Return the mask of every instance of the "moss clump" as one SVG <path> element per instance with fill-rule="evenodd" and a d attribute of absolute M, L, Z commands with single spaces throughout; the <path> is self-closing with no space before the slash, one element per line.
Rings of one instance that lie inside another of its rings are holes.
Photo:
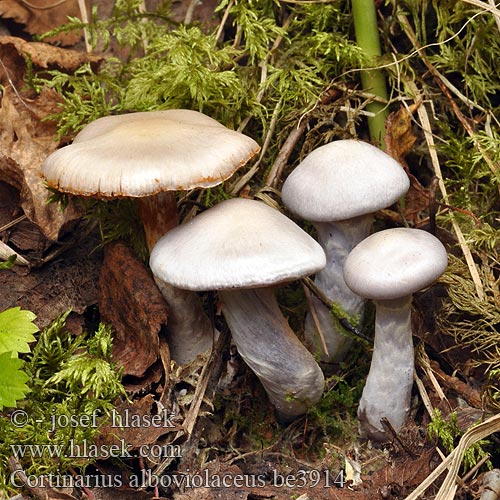
<path fill-rule="evenodd" d="M 27 399 L 18 403 L 18 409 L 0 418 L 0 488 L 8 497 L 15 491 L 10 479 L 8 457 L 15 457 L 27 475 L 63 474 L 72 467 L 79 466 L 84 468 L 93 461 L 87 457 L 81 462 L 71 455 L 70 450 L 85 444 L 90 445 L 99 430 L 97 424 L 113 409 L 116 398 L 125 394 L 121 381 L 120 370 L 111 360 L 111 334 L 109 329 L 101 324 L 95 334 L 83 334 L 74 338 L 65 328 L 67 313 L 57 319 L 40 333 L 32 352 L 26 358 L 24 369 L 29 377 L 27 384 L 30 393 Z M 75 425 L 75 418 L 95 415 L 95 420 L 86 425 Z"/>

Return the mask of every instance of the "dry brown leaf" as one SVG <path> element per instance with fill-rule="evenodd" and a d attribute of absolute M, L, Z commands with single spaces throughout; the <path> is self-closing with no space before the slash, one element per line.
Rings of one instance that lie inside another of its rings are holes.
<path fill-rule="evenodd" d="M 405 157 L 412 148 L 416 141 L 416 138 L 412 131 L 411 123 L 412 117 L 412 113 L 417 109 L 417 104 L 409 109 L 402 107 L 397 111 L 390 114 L 386 122 L 386 135 L 384 139 L 386 144 L 386 152 L 404 166 L 406 166 Z"/>
<path fill-rule="evenodd" d="M 386 146 L 386 152 L 400 163 L 406 171 L 410 180 L 410 188 L 405 198 L 405 202 L 404 215 L 406 220 L 410 221 L 414 226 L 418 226 L 422 219 L 422 213 L 428 209 L 429 205 L 429 195 L 428 191 L 415 176 L 410 173 L 409 168 L 406 161 L 406 157 L 413 147 L 417 139 L 412 130 L 412 114 L 418 107 L 421 103 L 418 103 L 409 107 L 408 109 L 403 107 L 389 116 L 386 123 L 386 134 L 385 138 Z"/>
<path fill-rule="evenodd" d="M 11 70 L 16 67 L 8 64 L 4 57 L 9 56 L 9 53 L 4 53 L 7 47 L 11 47 L 10 59 L 15 58 L 22 58 L 25 62 L 29 58 L 35 66 L 43 69 L 56 68 L 69 72 L 73 72 L 83 64 L 89 62 L 95 71 L 103 59 L 101 56 L 93 55 L 79 51 L 68 49 L 63 49 L 39 42 L 28 42 L 18 37 L 6 36 L 0 36 L 0 46 L 2 49 L 2 57 L 4 65 Z M 23 74 L 25 65 L 20 60 Z"/>
<path fill-rule="evenodd" d="M 89 238 L 78 245 L 73 247 L 64 254 L 64 258 L 53 260 L 41 267 L 32 270 L 27 274 L 10 270 L 0 270 L 0 311 L 16 306 L 32 311 L 37 315 L 36 323 L 39 328 L 45 328 L 57 316 L 71 309 L 73 312 L 68 319 L 70 322 L 73 315 L 81 315 L 91 306 L 97 303 L 97 285 L 102 255 L 95 250 L 99 242 L 97 238 Z"/>
<path fill-rule="evenodd" d="M 59 99 L 55 92 L 47 88 L 37 95 L 26 88 L 24 81 L 27 58 L 31 60 L 35 70 L 39 68 L 48 69 L 56 68 L 71 72 L 88 60 L 97 66 L 100 58 L 39 43 L 30 43 L 15 37 L 0 37 L 0 83 L 3 88 L 0 104 L 0 179 L 10 184 L 20 191 L 22 208 L 30 220 L 39 226 L 47 238 L 56 240 L 62 227 L 77 216 L 76 211 L 71 208 L 62 213 L 59 206 L 46 204 L 48 193 L 41 178 L 40 169 L 43 160 L 57 148 L 56 127 L 53 122 L 43 121 L 48 115 L 57 111 Z"/>
<path fill-rule="evenodd" d="M 124 366 L 124 373 L 136 376 L 142 376 L 157 359 L 159 355 L 159 334 L 161 327 L 167 323 L 167 306 L 153 279 L 143 263 L 134 254 L 128 246 L 120 242 L 112 242 L 106 246 L 104 263 L 101 272 L 99 282 L 99 308 L 102 320 L 113 325 L 114 332 L 113 355 Z"/>
<path fill-rule="evenodd" d="M 18 23 L 24 25 L 28 33 L 36 35 L 45 33 L 68 22 L 68 17 L 81 17 L 77 0 L 0 0 L 0 17 L 12 19 Z M 75 45 L 82 37 L 82 33 L 71 32 L 73 33 L 62 33 L 46 39 L 49 43 L 59 43 L 65 46 Z"/>

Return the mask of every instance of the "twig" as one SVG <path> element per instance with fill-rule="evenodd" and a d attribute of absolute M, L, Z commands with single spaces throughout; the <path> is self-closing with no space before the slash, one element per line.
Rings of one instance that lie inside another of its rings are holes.
<path fill-rule="evenodd" d="M 461 479 L 461 481 L 465 484 L 482 466 L 483 465 L 491 458 L 489 454 L 487 454 L 480 459 Z"/>
<path fill-rule="evenodd" d="M 435 376 L 431 367 L 431 363 L 429 358 L 424 348 L 424 344 L 420 343 L 417 350 L 417 359 L 421 368 L 431 383 L 434 390 L 438 396 L 441 401 L 446 401 L 450 410 L 452 409 L 450 404 L 446 397 L 446 396 Z"/>
<path fill-rule="evenodd" d="M 497 12 L 499 13 L 492 12 L 495 18 L 495 21 L 500 32 L 500 11 Z M 496 5 L 494 0 L 488 0 L 489 5 L 493 8 L 496 9 Z"/>
<path fill-rule="evenodd" d="M 417 387 L 418 391 L 423 402 L 426 410 L 429 416 L 432 417 L 434 412 L 434 409 L 431 402 L 425 387 L 422 381 L 414 371 L 413 377 Z"/>
<path fill-rule="evenodd" d="M 278 117 L 282 102 L 281 99 L 276 103 L 271 119 L 268 130 L 266 134 L 262 148 L 260 152 L 259 157 L 250 170 L 237 181 L 232 188 L 230 192 L 234 196 L 241 191 L 246 184 L 248 183 L 258 170 L 261 162 L 271 142 L 276 126 L 278 119 Z"/>
<path fill-rule="evenodd" d="M 307 120 L 301 120 L 291 131 L 280 150 L 265 180 L 265 184 L 274 187 L 278 185 L 279 181 L 290 156 L 295 146 L 307 127 Z"/>
<path fill-rule="evenodd" d="M 316 285 L 310 278 L 306 277 L 301 280 L 303 284 L 309 288 L 323 304 L 327 307 L 329 311 L 332 311 L 332 305 L 335 303 L 329 299 L 324 293 L 321 289 L 319 289 Z M 373 341 L 362 333 L 355 327 L 345 318 L 339 316 L 335 316 L 344 329 L 351 333 L 356 337 L 366 342 L 370 345 L 372 345 Z"/>
<path fill-rule="evenodd" d="M 416 456 L 408 447 L 402 440 L 390 422 L 386 417 L 382 417 L 380 420 L 382 424 L 386 429 L 388 431 L 401 447 L 409 456 L 411 459 L 416 460 Z"/>
<path fill-rule="evenodd" d="M 322 328 L 319 320 L 317 314 L 316 308 L 314 303 L 312 299 L 311 292 L 308 287 L 304 283 L 303 287 L 306 298 L 313 323 L 314 323 L 315 329 L 318 333 L 321 345 L 323 350 L 327 357 L 330 356 Z"/>
<path fill-rule="evenodd" d="M 432 361 L 430 364 L 431 369 L 447 388 L 453 390 L 473 408 L 481 409 L 482 403 L 481 396 L 478 390 L 475 389 L 466 383 L 453 376 L 448 375 L 442 371 L 439 365 L 436 361 Z"/>
<path fill-rule="evenodd" d="M 0 233 L 7 230 L 21 222 L 26 219 L 27 219 L 27 217 L 24 213 L 22 216 L 18 217 L 10 222 L 1 227 L 0 228 Z"/>
<path fill-rule="evenodd" d="M 23 106 L 31 112 L 33 111 L 30 107 L 22 97 L 15 86 L 13 81 L 10 76 L 9 72 L 2 59 L 1 57 L 0 60 L 0 65 L 2 68 L 4 72 L 8 82 L 10 85 L 13 91 Z"/>
<path fill-rule="evenodd" d="M 194 13 L 196 7 L 200 2 L 200 0 L 191 0 L 189 3 L 184 19 L 184 24 L 189 24 L 192 22 Z"/>
<path fill-rule="evenodd" d="M 265 180 L 265 184 L 275 188 L 278 185 L 289 158 L 292 153 L 295 146 L 304 132 L 309 122 L 305 113 L 290 133 L 280 149 L 276 158 Z M 319 105 L 323 105 L 327 104 L 336 98 L 340 93 L 336 90 L 329 87 L 322 95 L 316 104 L 315 104 L 313 109 Z"/>
<path fill-rule="evenodd" d="M 500 11 L 495 5 L 490 2 L 490 4 L 489 5 L 480 0 L 462 0 L 463 2 L 468 3 L 475 6 L 487 11 L 491 12 L 495 17 L 496 19 L 500 19 Z"/>
<path fill-rule="evenodd" d="M 478 151 L 482 155 L 484 160 L 492 172 L 496 175 L 500 168 L 499 164 L 491 159 L 486 151 L 477 139 L 475 132 L 463 114 L 450 94 L 450 90 L 455 91 L 455 86 L 450 89 L 447 84 L 448 80 L 444 79 L 442 75 L 437 70 L 430 62 L 423 52 L 424 47 L 420 47 L 415 34 L 407 18 L 399 14 L 398 19 L 405 28 L 405 32 L 412 44 L 419 49 L 422 60 L 433 76 L 441 90 L 448 100 L 456 116 L 466 131 L 473 141 L 475 146 Z M 498 188 L 500 194 L 500 185 Z M 485 7 L 487 5 L 481 4 Z"/>
<path fill-rule="evenodd" d="M 220 41 L 221 36 L 223 32 L 224 27 L 229 15 L 230 11 L 234 5 L 235 1 L 236 0 L 231 0 L 228 4 L 221 19 L 215 38 L 216 43 Z"/>

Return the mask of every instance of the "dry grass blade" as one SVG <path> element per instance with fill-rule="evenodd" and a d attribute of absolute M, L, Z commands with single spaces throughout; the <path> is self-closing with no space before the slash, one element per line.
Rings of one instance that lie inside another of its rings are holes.
<path fill-rule="evenodd" d="M 16 252 L 10 247 L 6 244 L 0 241 L 0 260 L 6 260 L 13 256 L 14 254 L 16 257 L 15 264 L 24 266 L 28 266 L 29 262 L 22 256 Z"/>
<path fill-rule="evenodd" d="M 498 13 L 493 12 L 493 13 L 495 17 L 495 21 L 500 32 L 500 11 L 498 11 Z M 494 0 L 488 0 L 488 2 L 491 7 L 496 9 L 496 4 L 495 6 Z"/>
<path fill-rule="evenodd" d="M 495 5 L 491 3 L 485 4 L 483 1 L 479 0 L 461 0 L 464 2 L 473 5 L 482 9 L 486 11 L 490 12 L 494 15 L 496 19 L 500 19 L 500 11 Z"/>
<path fill-rule="evenodd" d="M 86 1 L 84 0 L 78 0 L 78 6 L 80 11 L 81 19 L 84 24 L 89 24 L 89 17 L 88 17 Z M 83 30 L 86 50 L 89 53 L 93 50 L 90 43 L 88 30 L 85 26 Z"/>
<path fill-rule="evenodd" d="M 479 441 L 496 432 L 500 431 L 500 413 L 480 423 L 468 430 L 462 437 L 458 445 L 427 478 L 415 491 L 404 499 L 407 500 L 415 500 L 448 468 L 448 473 L 437 494 L 434 500 L 454 500 L 457 487 L 457 476 L 465 452 L 470 446 Z"/>
<path fill-rule="evenodd" d="M 444 183 L 433 135 L 430 120 L 426 109 L 423 105 L 418 107 L 417 111 L 418 115 L 428 147 L 429 153 L 435 176 L 438 178 L 438 184 L 444 203 L 449 204 L 448 194 Z M 476 265 L 463 233 L 453 214 L 450 214 L 451 222 L 459 244 L 469 269 L 473 281 L 475 285 L 476 292 L 479 300 L 484 301 L 485 297 L 484 292 L 484 288 Z M 416 103 L 422 98 L 420 94 L 419 90 L 414 82 L 408 80 L 406 83 L 411 91 L 415 96 Z"/>

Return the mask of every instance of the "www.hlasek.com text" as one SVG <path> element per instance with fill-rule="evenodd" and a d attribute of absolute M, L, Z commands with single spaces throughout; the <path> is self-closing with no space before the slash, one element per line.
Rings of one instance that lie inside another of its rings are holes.
<path fill-rule="evenodd" d="M 58 444 L 11 444 L 10 446 L 12 455 L 18 459 L 27 457 L 36 458 L 46 457 L 100 459 L 119 458 L 123 459 L 138 456 L 151 459 L 174 458 L 180 458 L 182 454 L 181 446 L 169 444 L 148 444 L 139 446 L 135 452 L 131 453 L 133 447 L 122 438 L 115 443 L 111 444 L 97 444 L 86 439 L 76 442 L 71 438 L 66 445 Z"/>

